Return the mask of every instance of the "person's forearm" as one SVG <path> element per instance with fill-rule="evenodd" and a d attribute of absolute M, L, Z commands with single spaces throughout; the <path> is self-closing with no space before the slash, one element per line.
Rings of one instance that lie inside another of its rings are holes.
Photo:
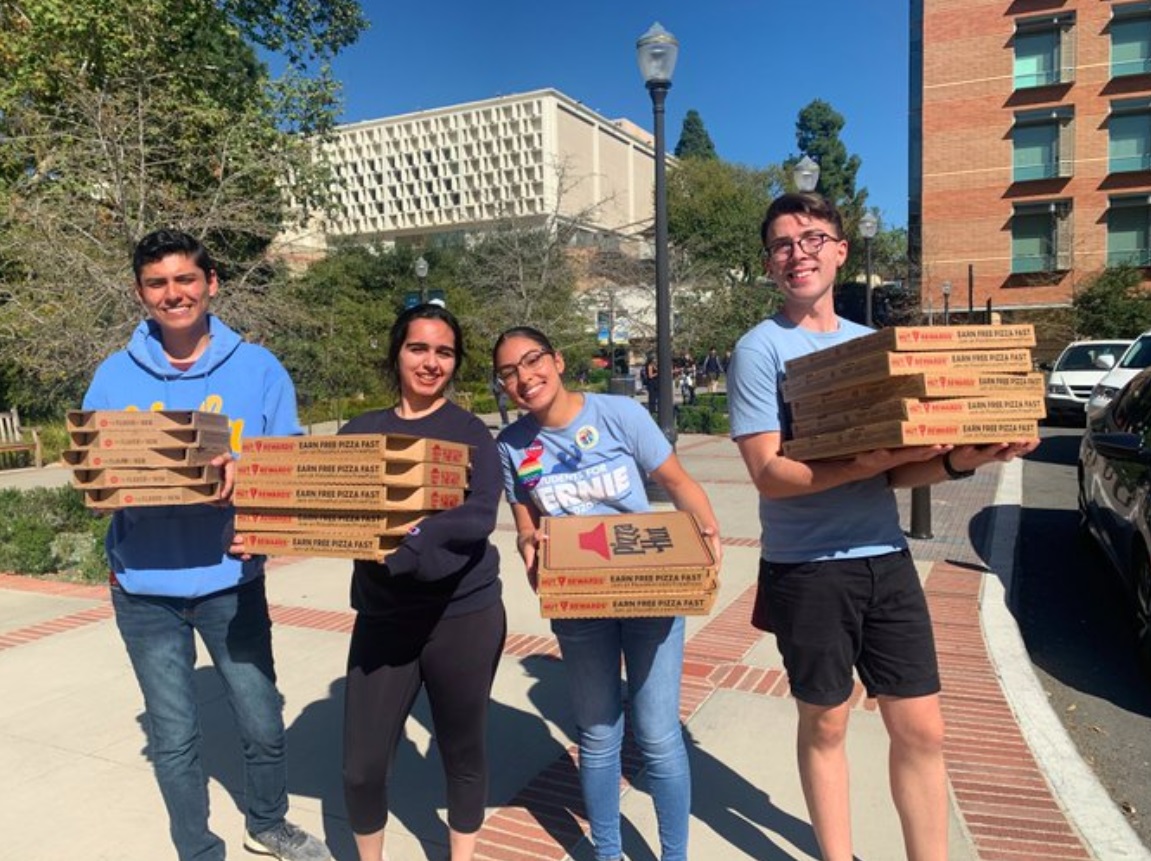
<path fill-rule="evenodd" d="M 780 499 L 816 493 L 856 481 L 872 477 L 876 472 L 868 470 L 856 459 L 831 461 L 803 462 L 780 456 L 772 459 L 761 465 L 754 477 L 756 488 L 762 496 L 772 499 Z"/>
<path fill-rule="evenodd" d="M 922 462 L 906 463 L 894 468 L 889 471 L 889 483 L 894 488 L 909 488 L 920 487 L 945 481 L 950 478 L 943 465 L 943 456 Z"/>

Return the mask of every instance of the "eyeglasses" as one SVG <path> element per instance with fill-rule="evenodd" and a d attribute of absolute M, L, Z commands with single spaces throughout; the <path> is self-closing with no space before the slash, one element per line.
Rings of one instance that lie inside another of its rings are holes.
<path fill-rule="evenodd" d="M 517 362 L 499 367 L 495 371 L 496 378 L 499 383 L 506 386 L 514 377 L 518 377 L 520 370 L 531 371 L 538 367 L 545 356 L 554 355 L 552 350 L 532 350 L 524 354 Z"/>
<path fill-rule="evenodd" d="M 764 252 L 765 256 L 776 261 L 783 261 L 792 257 L 795 245 L 804 253 L 810 255 L 817 255 L 828 241 L 836 242 L 840 240 L 836 237 L 823 233 L 809 233 L 801 236 L 796 239 L 783 239 L 773 242 L 766 247 Z"/>

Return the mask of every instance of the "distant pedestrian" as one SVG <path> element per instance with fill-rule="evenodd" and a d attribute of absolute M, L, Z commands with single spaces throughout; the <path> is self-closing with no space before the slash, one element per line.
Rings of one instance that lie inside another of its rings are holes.
<path fill-rule="evenodd" d="M 703 364 L 703 372 L 706 376 L 709 393 L 714 393 L 718 391 L 718 387 L 720 376 L 723 371 L 723 367 L 716 348 L 711 347 Z"/>
<path fill-rule="evenodd" d="M 500 428 L 508 426 L 509 422 L 509 415 L 508 408 L 509 404 L 507 392 L 499 384 L 494 378 L 490 382 L 490 390 L 495 398 L 500 418 Z"/>
<path fill-rule="evenodd" d="M 659 368 L 654 356 L 649 354 L 645 363 L 641 370 L 641 381 L 648 394 L 648 411 L 653 415 L 658 415 L 659 409 Z"/>
<path fill-rule="evenodd" d="M 970 476 L 978 466 L 1032 452 L 1038 439 L 981 446 L 919 446 L 869 451 L 845 460 L 803 462 L 787 457 L 780 449 L 790 430 L 779 387 L 788 360 L 856 338 L 872 331 L 835 315 L 832 286 L 849 253 L 839 213 L 819 194 L 787 194 L 773 201 L 760 228 L 767 271 L 783 295 L 783 309 L 745 334 L 736 346 L 727 382 L 732 432 L 760 498 L 762 551 L 753 624 L 775 634 L 798 710 L 797 762 L 809 812 L 823 858 L 836 861 L 853 859 L 846 739 L 854 670 L 877 703 L 891 741 L 888 762 L 891 790 L 901 822 L 907 858 L 917 861 L 947 858 L 948 804 L 938 670 L 929 609 L 901 527 L 893 488 L 919 486 Z"/>

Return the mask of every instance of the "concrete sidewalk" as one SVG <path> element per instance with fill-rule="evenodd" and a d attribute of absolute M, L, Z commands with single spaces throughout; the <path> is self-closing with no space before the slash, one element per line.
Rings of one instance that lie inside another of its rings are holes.
<path fill-rule="evenodd" d="M 951 858 L 955 861 L 1044 858 L 1105 860 L 1150 857 L 1069 745 L 1044 718 L 1026 658 L 1003 599 L 1012 559 L 1020 464 L 988 468 L 972 479 L 933 487 L 934 540 L 912 541 L 932 606 L 944 679 L 952 801 Z M 4 838 L 0 857 L 33 861 L 71 857 L 132 861 L 172 857 L 163 808 L 147 761 L 140 696 L 112 618 L 106 589 L 0 575 L 0 807 Z M 794 762 L 795 710 L 773 641 L 748 625 L 758 557 L 757 504 L 734 445 L 721 437 L 683 436 L 677 448 L 689 471 L 706 486 L 724 528 L 726 549 L 720 601 L 710 618 L 689 619 L 682 714 L 691 747 L 694 787 L 691 857 L 698 859 L 817 859 Z M 573 761 L 573 728 L 558 651 L 517 563 L 509 512 L 503 510 L 494 539 L 502 553 L 510 637 L 494 688 L 491 715 L 491 809 L 481 837 L 480 858 L 503 861 L 590 860 Z M 343 807 L 339 765 L 344 663 L 352 615 L 348 609 L 349 562 L 339 560 L 282 558 L 271 563 L 268 578 L 288 734 L 292 819 L 325 838 L 337 860 L 356 858 Z M 393 802 L 387 844 L 393 861 L 447 858 L 442 775 L 422 698 L 408 727 L 392 780 Z M 867 861 L 903 858 L 900 829 L 886 786 L 886 737 L 875 704 L 857 696 L 850 730 L 856 858 Z M 241 858 L 240 757 L 230 715 L 215 675 L 206 665 L 200 675 L 203 730 L 215 829 Z M 635 755 L 627 756 L 623 804 L 626 852 L 630 861 L 653 861 L 659 856 L 654 817 Z M 27 486 L 67 480 L 63 469 L 0 472 L 0 484 Z M 1054 765 L 1033 747 L 1055 747 Z M 1009 701 L 1005 686 L 1025 699 Z"/>

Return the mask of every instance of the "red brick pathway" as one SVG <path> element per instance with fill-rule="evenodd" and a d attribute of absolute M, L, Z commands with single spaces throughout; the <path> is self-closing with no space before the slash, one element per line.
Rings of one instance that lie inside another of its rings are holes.
<path fill-rule="evenodd" d="M 982 861 L 1023 861 L 1040 857 L 1060 861 L 1089 861 L 1093 858 L 1058 806 L 1013 717 L 987 655 L 979 620 L 979 601 L 984 573 L 980 566 L 936 561 L 925 584 L 935 624 L 944 689 L 942 701 L 948 732 L 944 750 L 956 803 Z M 485 861 L 559 861 L 569 855 L 586 830 L 575 765 L 576 752 L 572 747 L 490 815 L 482 830 L 477 860 Z M 744 660 L 763 635 L 748 625 L 754 590 L 749 589 L 716 615 L 686 643 L 681 713 L 687 722 L 716 690 L 726 689 L 777 697 L 789 696 L 787 679 L 780 669 L 749 666 Z M 105 587 L 64 583 L 0 574 L 0 589 L 95 601 L 97 606 L 0 634 L 0 650 L 18 647 L 112 617 Z M 273 605 L 271 613 L 276 624 L 337 632 L 351 631 L 352 613 Z M 511 633 L 504 650 L 510 657 L 559 656 L 553 638 Z M 641 768 L 634 747 L 625 748 L 625 784 Z M 873 710 L 874 703 L 857 690 L 853 707 Z"/>

